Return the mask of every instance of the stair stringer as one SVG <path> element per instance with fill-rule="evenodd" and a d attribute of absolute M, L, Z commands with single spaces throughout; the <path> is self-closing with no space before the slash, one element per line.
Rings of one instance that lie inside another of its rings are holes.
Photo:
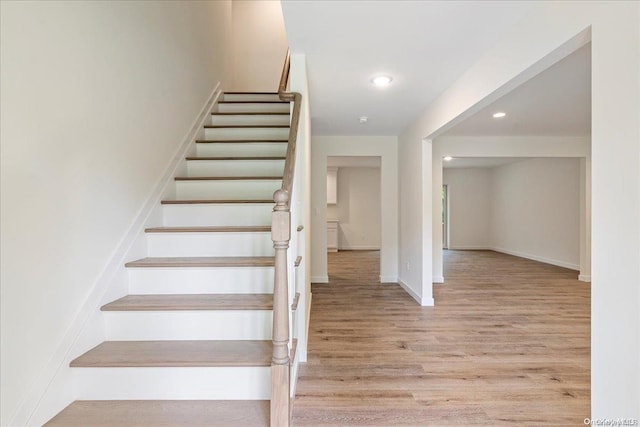
<path fill-rule="evenodd" d="M 128 293 L 128 274 L 124 265 L 126 261 L 143 257 L 147 253 L 145 228 L 162 225 L 162 213 L 161 200 L 172 197 L 175 191 L 174 177 L 185 172 L 187 167 L 185 158 L 195 152 L 195 141 L 204 136 L 204 125 L 210 121 L 211 113 L 217 110 L 217 105 L 222 96 L 221 82 L 217 82 L 171 158 L 162 174 L 128 229 L 111 255 L 102 272 L 92 285 L 82 306 L 78 309 L 73 322 L 56 348 L 51 358 L 29 389 L 10 425 L 42 425 L 77 397 L 73 389 L 73 377 L 69 363 L 76 356 L 93 347 L 106 339 L 106 330 L 103 313 L 99 310 L 102 305 Z"/>

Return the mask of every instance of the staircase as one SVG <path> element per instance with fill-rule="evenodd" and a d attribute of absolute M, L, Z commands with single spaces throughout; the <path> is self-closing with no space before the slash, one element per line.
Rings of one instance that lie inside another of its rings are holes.
<path fill-rule="evenodd" d="M 271 225 L 275 191 L 281 189 L 290 133 L 290 102 L 280 100 L 278 93 L 225 93 L 204 132 L 204 139 L 196 141 L 195 155 L 186 157 L 186 175 L 175 177 L 175 199 L 162 201 L 163 226 L 146 229 L 148 257 L 128 262 L 129 294 L 102 307 L 108 340 L 74 359 L 71 363 L 76 400 L 48 422 L 47 426 L 261 426 L 284 424 L 274 421 L 273 389 L 284 399 L 275 410 L 289 414 L 289 360 L 295 360 L 295 340 L 289 342 L 289 308 L 295 311 L 298 298 L 285 287 L 286 312 L 278 317 L 286 327 L 286 337 L 276 340 L 273 333 L 274 265 L 283 253 L 276 253 Z M 276 373 L 283 388 L 272 389 L 272 371 Z M 276 358 L 274 348 L 276 343 L 290 354 Z"/>

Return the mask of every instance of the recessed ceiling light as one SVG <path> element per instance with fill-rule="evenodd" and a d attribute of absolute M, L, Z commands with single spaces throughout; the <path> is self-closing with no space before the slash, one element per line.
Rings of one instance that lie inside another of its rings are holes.
<path fill-rule="evenodd" d="M 359 118 L 359 122 L 362 124 L 363 124 L 367 123 L 368 119 L 368 117 L 367 116 L 363 116 Z"/>
<path fill-rule="evenodd" d="M 445 156 L 443 159 L 443 160 L 448 162 L 454 159 L 452 158 L 454 157 L 449 156 Z"/>
<path fill-rule="evenodd" d="M 497 112 L 493 114 L 493 117 L 496 118 L 502 118 L 506 116 L 506 113 L 504 112 Z"/>
<path fill-rule="evenodd" d="M 392 81 L 392 77 L 385 75 L 378 75 L 380 76 L 373 77 L 371 80 L 372 84 L 377 87 L 385 87 L 389 85 Z"/>

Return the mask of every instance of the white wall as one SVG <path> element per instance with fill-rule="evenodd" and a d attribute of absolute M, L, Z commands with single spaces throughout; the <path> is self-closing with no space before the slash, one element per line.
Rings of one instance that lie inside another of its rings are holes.
<path fill-rule="evenodd" d="M 432 281 L 432 235 L 431 231 L 432 213 L 431 177 L 424 175 L 432 173 L 427 164 L 431 164 L 432 149 L 431 142 L 422 139 L 420 127 L 412 126 L 403 132 L 398 138 L 399 182 L 398 192 L 399 196 L 399 283 L 414 299 L 424 306 L 433 306 Z"/>
<path fill-rule="evenodd" d="M 37 387 L 54 355 L 69 350 L 62 347 L 95 283 L 111 279 L 102 275 L 117 249 L 153 191 L 218 82 L 227 85 L 228 44 L 231 31 L 231 2 L 66 2 L 51 1 L 45 2 L 1 2 L 1 180 L 2 274 L 1 425 L 23 424 L 33 409 L 27 402 L 36 402 L 43 391 Z"/>
<path fill-rule="evenodd" d="M 327 156 L 381 156 L 380 176 L 382 205 L 381 212 L 381 234 L 380 241 L 381 259 L 380 274 L 382 282 L 396 282 L 398 278 L 398 174 L 397 138 L 388 136 L 314 136 L 311 143 L 312 168 L 311 185 L 311 239 L 312 243 L 311 254 L 311 281 L 319 283 L 328 283 L 327 267 L 326 232 L 327 206 L 326 201 L 326 184 Z"/>
<path fill-rule="evenodd" d="M 381 200 L 380 189 L 380 168 L 352 167 L 339 167 L 338 172 L 338 199 L 336 205 L 327 205 L 327 219 L 339 219 L 338 238 L 338 248 L 344 250 L 363 250 L 380 249 Z"/>
<path fill-rule="evenodd" d="M 277 91 L 281 75 L 283 63 L 288 46 L 280 0 L 262 0 L 258 1 L 240 0 L 233 0 L 232 5 L 233 51 L 233 71 L 230 91 L 260 91 L 273 92 Z"/>
<path fill-rule="evenodd" d="M 523 160 L 493 168 L 456 168 L 444 169 L 444 184 L 449 185 L 450 227 L 450 249 L 489 249 L 565 267 L 580 270 L 580 240 L 581 158 L 537 158 Z"/>
<path fill-rule="evenodd" d="M 449 249 L 485 249 L 490 247 L 491 239 L 491 206 L 493 198 L 491 185 L 492 169 L 488 168 L 451 168 L 443 170 L 443 183 L 448 186 L 449 206 Z M 434 214 L 434 223 L 443 215 L 436 218 Z"/>
<path fill-rule="evenodd" d="M 590 189 L 586 191 L 591 179 L 590 158 L 591 154 L 591 139 L 587 137 L 559 137 L 549 136 L 527 137 L 493 137 L 489 136 L 475 137 L 462 136 L 456 137 L 442 136 L 434 139 L 433 146 L 432 173 L 433 221 L 432 231 L 433 235 L 433 283 L 444 283 L 442 249 L 439 243 L 442 239 L 442 229 L 438 220 L 441 215 L 441 208 L 439 200 L 439 190 L 442 184 L 442 158 L 447 155 L 458 157 L 517 157 L 564 158 L 569 157 L 584 158 L 585 166 L 580 175 L 582 189 L 580 193 L 580 204 L 581 210 L 579 219 L 581 224 L 580 231 L 580 276 L 581 280 L 589 281 L 591 272 L 590 261 L 591 246 L 590 235 Z"/>
<path fill-rule="evenodd" d="M 492 175 L 491 186 L 493 195 L 491 225 L 492 249 L 499 251 L 577 270 L 580 268 L 580 159 L 553 158 L 555 159 L 531 159 L 494 168 Z"/>
<path fill-rule="evenodd" d="M 637 264 L 640 256 L 640 133 L 638 122 L 640 115 L 640 58 L 638 54 L 640 47 L 640 2 L 576 1 L 572 2 L 540 2 L 489 51 L 434 102 L 399 138 L 400 158 L 405 159 L 409 153 L 419 153 L 423 145 L 422 139 L 436 137 L 539 72 L 591 41 L 592 45 L 592 285 L 592 418 L 640 417 L 640 269 Z M 422 156 L 423 162 L 408 162 L 401 176 L 401 185 L 408 181 L 404 177 L 422 177 L 420 193 L 424 210 L 425 198 L 431 199 L 433 179 L 430 156 Z M 418 225 L 415 220 L 403 221 L 407 217 L 414 217 L 419 205 L 401 196 L 401 263 L 405 261 L 412 245 L 404 237 Z M 425 214 L 420 218 L 422 239 L 432 245 L 432 217 Z M 423 277 L 432 277 L 431 260 L 424 257 L 429 248 L 422 246 Z"/>

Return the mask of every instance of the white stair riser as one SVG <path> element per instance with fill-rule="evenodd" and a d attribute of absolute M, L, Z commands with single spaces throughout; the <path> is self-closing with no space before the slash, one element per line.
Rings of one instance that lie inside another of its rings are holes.
<path fill-rule="evenodd" d="M 197 156 L 207 157 L 224 156 L 286 156 L 287 143 L 197 143 L 196 148 Z"/>
<path fill-rule="evenodd" d="M 207 400 L 261 400 L 270 398 L 270 367 L 131 367 L 127 368 L 73 368 L 74 391 L 78 400 Z"/>
<path fill-rule="evenodd" d="M 108 311 L 104 312 L 106 327 L 107 339 L 120 341 L 133 340 L 271 340 L 272 314 L 271 310 L 204 310 L 202 311 Z"/>
<path fill-rule="evenodd" d="M 212 114 L 210 124 L 213 125 L 290 125 L 290 116 L 287 114 L 262 115 L 254 114 L 249 114 L 245 115 L 238 113 L 239 114 L 227 115 L 220 115 Z"/>
<path fill-rule="evenodd" d="M 218 106 L 218 111 L 221 112 L 290 112 L 290 103 L 233 103 L 229 104 L 221 103 Z"/>
<path fill-rule="evenodd" d="M 268 203 L 244 203 L 242 204 L 196 204 L 174 205 L 163 205 L 163 222 L 164 226 L 239 226 L 248 225 L 252 226 L 265 225 L 270 225 L 274 204 Z"/>
<path fill-rule="evenodd" d="M 274 256 L 273 243 L 270 232 L 216 232 L 214 233 L 147 233 L 147 240 L 148 256 L 155 257 L 184 257 L 207 256 Z"/>
<path fill-rule="evenodd" d="M 201 199 L 210 200 L 233 200 L 237 199 L 258 200 L 265 200 L 273 198 L 273 193 L 281 187 L 282 179 L 274 180 L 247 180 L 187 181 L 176 181 L 176 197 L 180 200 L 197 200 Z"/>
<path fill-rule="evenodd" d="M 273 293 L 273 286 L 274 272 L 273 267 L 253 267 L 249 268 L 237 267 L 223 267 L 219 268 L 128 268 L 130 294 L 199 294 L 203 293 L 228 294 Z"/>
<path fill-rule="evenodd" d="M 205 139 L 210 140 L 245 140 L 256 139 L 260 140 L 273 139 L 279 140 L 288 139 L 289 133 L 289 128 L 205 128 Z"/>
<path fill-rule="evenodd" d="M 284 168 L 284 160 L 187 160 L 188 176 L 193 177 L 218 176 L 282 176 Z"/>
<path fill-rule="evenodd" d="M 280 101 L 279 95 L 276 93 L 261 94 L 255 93 L 226 93 L 222 96 L 224 101 Z"/>

